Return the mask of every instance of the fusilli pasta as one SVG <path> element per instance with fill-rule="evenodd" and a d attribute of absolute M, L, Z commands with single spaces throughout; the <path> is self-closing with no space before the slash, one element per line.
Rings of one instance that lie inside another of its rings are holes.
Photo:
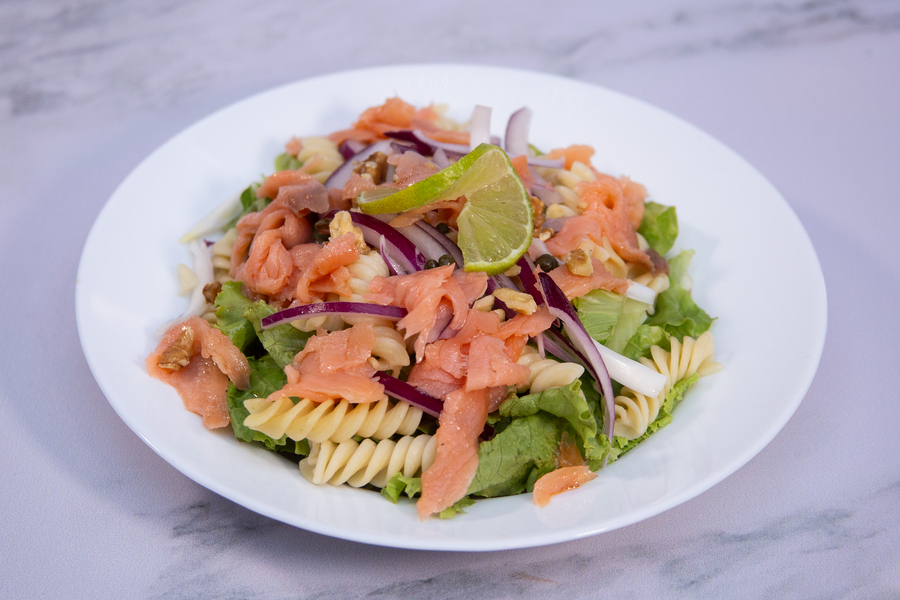
<path fill-rule="evenodd" d="M 671 351 L 666 351 L 657 345 L 651 348 L 651 359 L 641 358 L 641 363 L 663 374 L 667 379 L 662 392 L 656 397 L 645 396 L 623 387 L 621 394 L 615 398 L 615 410 L 616 416 L 615 435 L 624 437 L 630 440 L 641 436 L 658 416 L 660 408 L 667 394 L 677 382 L 697 374 L 701 377 L 720 371 L 723 366 L 714 360 L 714 345 L 711 333 L 707 331 L 696 340 L 686 335 L 680 343 L 675 337 L 670 338 Z"/>
<path fill-rule="evenodd" d="M 243 403 L 250 414 L 244 419 L 244 426 L 277 439 L 285 435 L 296 441 L 307 439 L 313 442 L 333 441 L 342 442 L 357 436 L 384 439 L 396 434 L 409 435 L 415 432 L 421 420 L 422 410 L 405 402 L 394 402 L 385 397 L 374 403 L 352 405 L 345 400 L 337 402 L 331 400 L 318 403 L 303 398 L 296 404 L 288 397 L 272 400 L 265 398 L 250 398 Z"/>
<path fill-rule="evenodd" d="M 351 439 L 338 444 L 331 441 L 311 444 L 310 455 L 299 463 L 300 472 L 308 480 L 315 484 L 340 485 L 344 483 L 354 487 L 360 487 L 369 484 L 382 488 L 397 472 L 407 477 L 418 476 L 433 463 L 437 447 L 434 436 L 424 435 L 406 436 L 395 442 L 385 439 L 377 443 L 369 438 L 358 442 Z"/>
<path fill-rule="evenodd" d="M 530 393 L 539 393 L 554 387 L 562 387 L 568 385 L 580 377 L 584 372 L 584 367 L 576 363 L 560 362 L 550 359 L 542 359 L 537 351 L 530 346 L 526 346 L 519 358 L 517 363 L 528 367 L 530 371 L 528 385 Z"/>

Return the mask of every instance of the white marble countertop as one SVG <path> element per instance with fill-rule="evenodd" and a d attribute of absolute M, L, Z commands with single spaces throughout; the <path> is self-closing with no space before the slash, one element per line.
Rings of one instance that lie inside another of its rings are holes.
<path fill-rule="evenodd" d="M 641 7 L 569 1 L 534 10 L 515 2 L 400 3 L 247 1 L 0 2 L 0 352 L 0 507 L 0 598 L 517 598 L 580 597 L 900 598 L 900 451 L 895 440 L 900 414 L 895 346 L 900 333 L 900 268 L 893 255 L 900 215 L 900 3 L 884 1 L 760 2 L 667 1 Z M 119 420 L 94 382 L 79 345 L 74 316 L 74 278 L 79 255 L 94 218 L 119 182 L 157 146 L 202 116 L 255 92 L 313 75 L 367 66 L 429 61 L 500 65 L 554 73 L 618 90 L 668 110 L 714 135 L 757 167 L 781 192 L 802 221 L 818 253 L 828 287 L 829 331 L 818 375 L 795 415 L 769 446 L 736 473 L 690 502 L 624 529 L 555 546 L 493 553 L 442 553 L 387 549 L 323 537 L 257 515 L 195 484 L 163 461 Z"/>

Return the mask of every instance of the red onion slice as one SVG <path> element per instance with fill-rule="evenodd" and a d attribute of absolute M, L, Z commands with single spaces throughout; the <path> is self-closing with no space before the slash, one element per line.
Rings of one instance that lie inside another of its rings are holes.
<path fill-rule="evenodd" d="M 381 220 L 365 213 L 350 211 L 352 221 L 361 229 L 367 245 L 381 249 L 382 239 L 385 239 L 385 249 L 391 258 L 393 262 L 397 263 L 408 274 L 422 269 L 426 259 L 409 239 L 405 237 L 397 230 Z M 336 212 L 331 212 L 328 217 L 332 217 Z"/>
<path fill-rule="evenodd" d="M 532 111 L 527 107 L 523 107 L 512 113 L 508 121 L 505 137 L 505 150 L 510 157 L 515 157 L 521 155 L 528 155 L 528 136 Z"/>
<path fill-rule="evenodd" d="M 454 259 L 459 267 L 463 267 L 463 256 L 457 244 L 450 239 L 436 228 L 421 219 L 414 224 L 431 236 L 436 242 L 442 246 L 446 254 L 450 254 Z"/>
<path fill-rule="evenodd" d="M 295 320 L 308 318 L 324 314 L 341 316 L 348 315 L 368 315 L 394 321 L 404 318 L 407 314 L 406 309 L 398 307 L 358 302 L 344 302 L 338 301 L 307 304 L 286 309 L 265 317 L 261 321 L 262 328 L 266 329 Z"/>
<path fill-rule="evenodd" d="M 424 142 L 417 137 L 411 130 L 399 130 L 395 131 L 385 132 L 384 135 L 390 138 L 410 143 L 415 151 L 424 156 L 431 156 L 434 152 L 434 147 L 429 143 Z"/>
<path fill-rule="evenodd" d="M 571 304 L 563 292 L 550 276 L 545 273 L 539 273 L 539 280 L 548 307 L 551 313 L 562 321 L 563 326 L 571 341 L 587 360 L 586 365 L 601 388 L 602 404 L 604 415 L 603 432 L 611 442 L 614 434 L 615 418 L 615 406 L 611 380 L 604 361 L 593 340 L 584 328 Z M 606 457 L 603 462 L 604 467 L 608 461 Z"/>
<path fill-rule="evenodd" d="M 382 372 L 375 373 L 375 379 L 385 387 L 385 393 L 393 397 L 418 407 L 424 412 L 434 417 L 438 417 L 443 407 L 443 402 L 439 399 L 420 391 L 408 383 Z"/>
<path fill-rule="evenodd" d="M 428 137 L 425 133 L 420 130 L 414 130 L 413 133 L 418 140 L 435 148 L 440 148 L 446 151 L 464 155 L 469 153 L 471 149 L 467 145 L 438 142 Z"/>
<path fill-rule="evenodd" d="M 475 149 L 479 144 L 484 143 L 491 144 L 490 128 L 491 108 L 480 105 L 476 105 L 473 110 L 470 120 L 470 143 L 469 145 L 470 151 Z"/>
<path fill-rule="evenodd" d="M 529 157 L 527 163 L 532 166 L 551 168 L 563 168 L 565 164 L 565 159 L 563 158 L 553 159 L 541 157 Z"/>

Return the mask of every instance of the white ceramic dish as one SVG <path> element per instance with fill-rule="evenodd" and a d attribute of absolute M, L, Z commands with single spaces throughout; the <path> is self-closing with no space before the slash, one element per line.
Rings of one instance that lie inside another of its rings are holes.
<path fill-rule="evenodd" d="M 741 467 L 776 435 L 799 405 L 816 371 L 825 338 L 826 304 L 824 281 L 814 250 L 801 224 L 778 192 L 749 164 L 703 132 L 652 106 L 592 85 L 537 73 L 467 66 L 417 65 L 354 71 L 303 81 L 254 96 L 202 120 L 163 145 L 132 172 L 107 203 L 91 231 L 80 262 L 76 295 L 78 327 L 85 355 L 100 386 L 119 416 L 166 461 L 200 484 L 256 512 L 318 533 L 367 543 L 405 548 L 476 551 L 538 546 L 606 532 L 648 518 L 696 496 Z M 718 319 L 712 327 L 723 372 L 699 382 L 678 408 L 673 422 L 580 489 L 556 497 L 547 508 L 537 508 L 528 495 L 481 501 L 455 519 L 419 521 L 412 503 L 392 505 L 375 492 L 308 484 L 292 464 L 271 453 L 237 442 L 228 431 L 211 432 L 203 428 L 199 417 L 186 411 L 173 389 L 147 376 L 142 360 L 157 343 L 151 332 L 183 310 L 186 300 L 176 296 L 175 264 L 190 260 L 176 240 L 214 206 L 272 169 L 271 162 L 289 136 L 322 134 L 349 126 L 362 110 L 396 94 L 415 105 L 448 103 L 451 115 L 463 121 L 476 103 L 494 107 L 493 132 L 502 134 L 508 115 L 525 104 L 534 109 L 530 140 L 543 149 L 583 142 L 595 146 L 594 165 L 603 172 L 627 175 L 646 186 L 653 200 L 677 207 L 682 232 L 675 250 L 692 247 L 697 253 L 691 267 L 697 303 Z"/>

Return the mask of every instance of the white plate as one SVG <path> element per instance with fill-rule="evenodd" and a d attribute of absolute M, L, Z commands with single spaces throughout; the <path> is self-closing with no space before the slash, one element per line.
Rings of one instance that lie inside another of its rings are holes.
<path fill-rule="evenodd" d="M 801 224 L 778 192 L 749 164 L 705 133 L 652 106 L 595 86 L 543 74 L 484 67 L 416 65 L 347 72 L 288 85 L 235 104 L 195 124 L 159 148 L 127 177 L 101 212 L 89 236 L 80 263 L 76 295 L 78 327 L 84 352 L 98 383 L 121 418 L 164 459 L 196 482 L 250 509 L 298 527 L 349 540 L 404 548 L 478 551 L 537 546 L 603 533 L 648 518 L 698 495 L 745 464 L 773 438 L 797 408 L 815 374 L 826 334 L 825 284 L 814 250 Z M 723 371 L 696 384 L 676 411 L 674 421 L 584 487 L 555 497 L 547 508 L 536 508 L 529 495 L 480 501 L 452 520 L 418 520 L 413 503 L 392 505 L 375 492 L 308 484 L 292 464 L 271 453 L 236 441 L 228 431 L 215 433 L 203 428 L 199 417 L 186 411 L 173 389 L 147 376 L 143 361 L 155 344 L 152 331 L 184 310 L 187 301 L 177 296 L 176 263 L 190 261 L 178 238 L 213 207 L 272 169 L 272 160 L 291 136 L 322 134 L 348 127 L 362 111 L 396 94 L 419 107 L 432 102 L 450 105 L 450 115 L 464 121 L 476 103 L 493 107 L 493 132 L 503 134 L 507 116 L 525 104 L 533 109 L 531 140 L 542 149 L 586 142 L 597 150 L 592 163 L 601 171 L 629 177 L 646 185 L 652 200 L 677 207 L 682 232 L 677 247 L 697 250 L 691 269 L 697 303 L 718 319 L 712 329 Z"/>

